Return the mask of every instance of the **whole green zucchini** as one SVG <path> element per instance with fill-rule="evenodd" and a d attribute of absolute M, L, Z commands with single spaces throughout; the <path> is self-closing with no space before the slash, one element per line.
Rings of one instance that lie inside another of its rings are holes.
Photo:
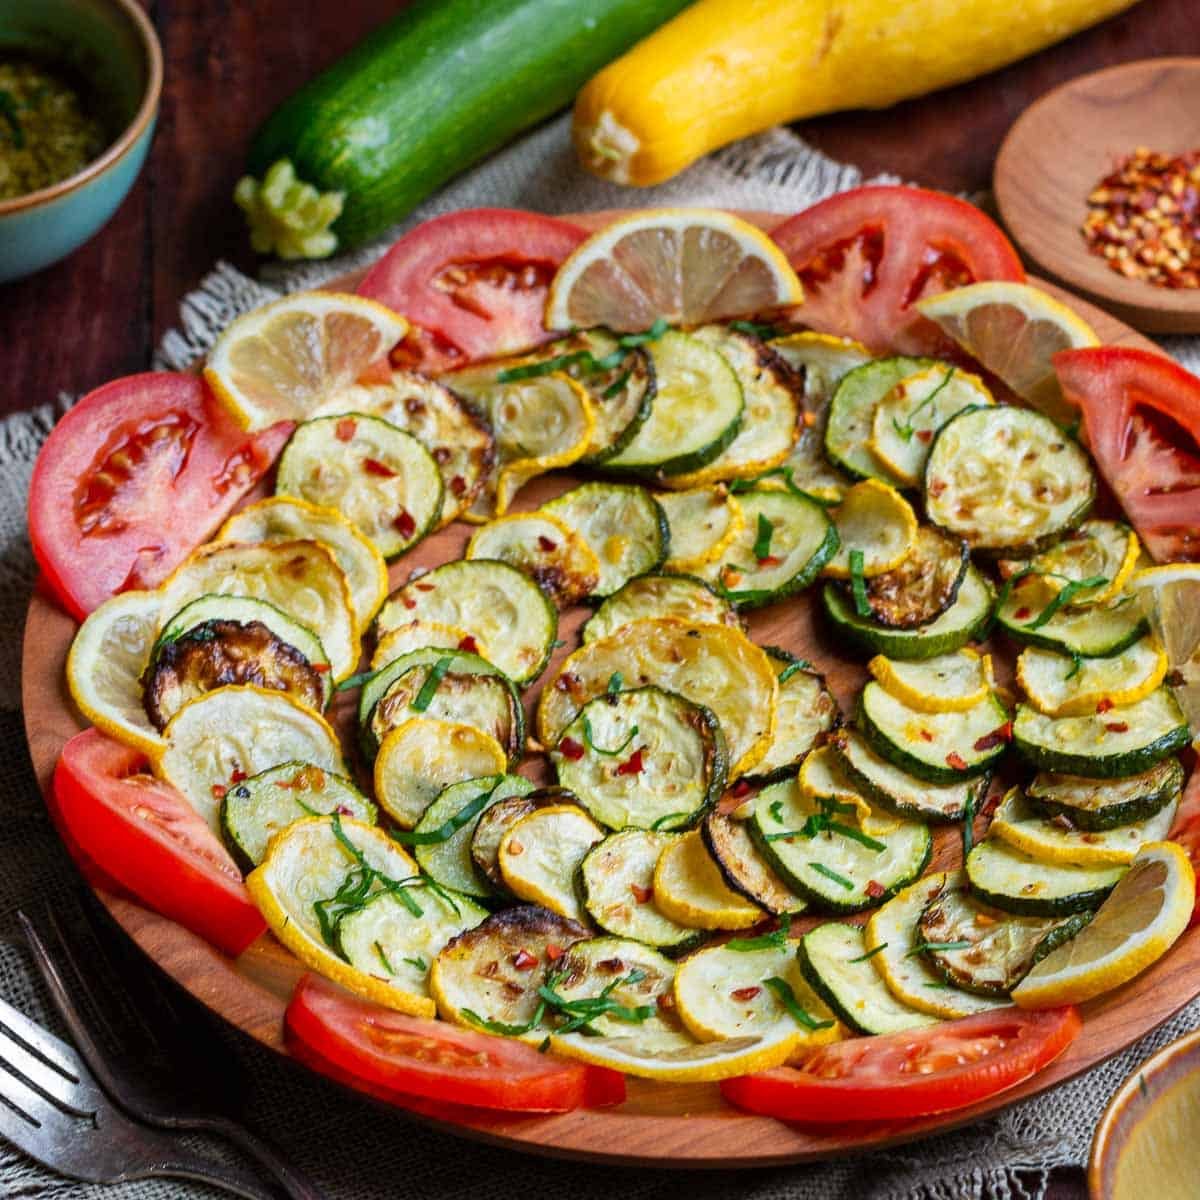
<path fill-rule="evenodd" d="M 362 242 L 396 222 L 447 181 L 528 128 L 569 104 L 583 83 L 599 69 L 682 9 L 689 0 L 415 0 L 338 62 L 310 82 L 271 115 L 253 140 L 249 155 L 250 178 L 240 182 L 236 199 L 248 214 L 256 247 L 289 257 L 318 256 Z"/>

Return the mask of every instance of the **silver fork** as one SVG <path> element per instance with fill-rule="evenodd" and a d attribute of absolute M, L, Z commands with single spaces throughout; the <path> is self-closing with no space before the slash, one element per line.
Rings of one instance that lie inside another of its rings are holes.
<path fill-rule="evenodd" d="M 157 1177 L 171 1177 L 208 1183 L 250 1200 L 275 1200 L 275 1195 L 242 1170 L 200 1156 L 177 1144 L 176 1139 L 128 1120 L 106 1099 L 79 1056 L 67 1045 L 0 998 L 0 1135 L 39 1163 L 68 1178 L 94 1183 L 113 1183 Z"/>
<path fill-rule="evenodd" d="M 47 908 L 45 938 L 23 912 L 17 915 L 37 966 L 79 1052 L 108 1096 L 135 1120 L 166 1130 L 199 1132 L 222 1137 L 248 1154 L 279 1183 L 291 1200 L 324 1200 L 321 1192 L 266 1143 L 231 1118 L 189 1101 L 179 1086 L 180 1077 L 187 1077 L 189 1094 L 203 1090 L 203 1079 L 212 1065 L 211 1046 L 197 1054 L 195 1027 L 154 978 L 149 967 L 127 954 L 117 963 L 120 933 L 99 927 L 92 897 L 81 897 L 90 928 L 86 949 L 80 940 L 67 937 L 55 913 Z M 92 1022 L 84 1018 L 84 1006 L 94 1014 Z"/>

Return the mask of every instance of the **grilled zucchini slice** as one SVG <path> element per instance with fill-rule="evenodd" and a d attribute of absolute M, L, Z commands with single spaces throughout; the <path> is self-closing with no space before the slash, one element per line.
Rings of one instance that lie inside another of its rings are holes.
<path fill-rule="evenodd" d="M 930 1026 L 938 1022 L 938 1018 L 913 1008 L 897 1000 L 888 989 L 866 950 L 863 929 L 852 924 L 829 922 L 816 927 L 801 938 L 797 954 L 799 967 L 805 979 L 839 1019 L 855 1032 L 867 1035 L 896 1033 Z"/>
<path fill-rule="evenodd" d="M 974 566 L 969 566 L 954 602 L 942 615 L 929 624 L 910 630 L 888 629 L 872 619 L 858 616 L 840 588 L 829 581 L 822 590 L 822 601 L 828 617 L 837 630 L 866 651 L 902 660 L 924 660 L 953 652 L 983 634 L 991 619 L 995 595 L 990 583 Z"/>
<path fill-rule="evenodd" d="M 528 793 L 510 796 L 486 808 L 481 814 L 471 838 L 470 854 L 476 866 L 492 885 L 498 894 L 508 894 L 508 889 L 499 867 L 500 845 L 511 828 L 522 818 L 539 809 L 553 805 L 574 804 L 576 799 L 564 789 L 556 787 L 545 787 Z"/>
<path fill-rule="evenodd" d="M 719 456 L 735 438 L 742 424 L 744 404 L 742 386 L 733 368 L 722 354 L 700 339 L 678 332 L 670 332 L 646 346 L 655 371 L 656 391 L 650 416 L 620 452 L 605 462 L 605 469 L 670 476 L 698 470 Z"/>
<path fill-rule="evenodd" d="M 505 561 L 531 578 L 561 610 L 578 604 L 599 585 L 601 565 L 591 547 L 572 529 L 554 515 L 543 513 L 506 514 L 481 527 L 471 538 L 466 549 L 465 558 Z"/>
<path fill-rule="evenodd" d="M 893 488 L 876 480 L 863 480 L 849 489 L 831 515 L 839 537 L 839 547 L 824 569 L 826 575 L 845 581 L 852 576 L 851 553 L 862 554 L 862 572 L 865 579 L 893 571 L 903 563 L 915 546 L 918 526 L 914 512 L 906 500 Z"/>
<path fill-rule="evenodd" d="M 462 628 L 433 621 L 417 620 L 393 629 L 378 642 L 371 658 L 371 671 L 378 671 L 412 651 L 430 649 L 455 649 L 476 654 L 490 661 L 488 648 L 480 643 L 479 639 Z"/>
<path fill-rule="evenodd" d="M 603 840 L 604 832 L 581 808 L 573 804 L 558 804 L 540 808 L 516 821 L 500 841 L 497 859 L 501 875 L 508 891 L 522 899 L 537 902 L 554 912 L 574 920 L 586 921 L 587 915 L 581 902 L 577 881 L 580 865 L 591 848 Z"/>
<path fill-rule="evenodd" d="M 440 521 L 444 486 L 438 467 L 428 450 L 413 436 L 380 419 L 358 413 L 315 418 L 298 425 L 278 461 L 275 492 L 339 511 L 390 560 L 418 543 Z"/>
<path fill-rule="evenodd" d="M 691 576 L 652 573 L 636 577 L 605 599 L 584 625 L 581 634 L 582 642 L 586 644 L 608 635 L 636 620 L 669 616 L 697 624 L 723 624 L 740 629 L 740 621 L 733 605 L 702 580 Z"/>
<path fill-rule="evenodd" d="M 566 729 L 550 755 L 560 784 L 571 791 L 596 821 L 610 829 L 638 828 L 673 829 L 691 826 L 719 799 L 727 779 L 728 757 L 718 723 L 712 713 L 674 693 L 648 686 L 596 697 L 587 703 Z"/>
<path fill-rule="evenodd" d="M 834 813 L 831 826 L 821 829 L 821 819 L 831 806 L 805 796 L 795 780 L 786 780 L 763 789 L 758 795 L 750 821 L 751 832 L 762 851 L 785 882 L 826 912 L 851 913 L 873 906 L 920 875 L 930 859 L 932 840 L 927 826 L 914 822 L 900 822 L 884 837 L 872 838 L 864 834 L 852 815 Z"/>
<path fill-rule="evenodd" d="M 374 765 L 374 790 L 380 806 L 402 829 L 412 829 L 443 790 L 454 783 L 504 773 L 509 765 L 505 751 L 495 737 L 472 725 L 425 717 L 414 717 L 391 729 L 382 740 Z"/>
<path fill-rule="evenodd" d="M 223 840 L 244 872 L 251 870 L 264 859 L 270 839 L 277 832 L 306 817 L 337 812 L 368 824 L 376 823 L 376 808 L 349 779 L 309 763 L 292 761 L 268 769 L 229 788 L 221 802 L 220 819 Z"/>
<path fill-rule="evenodd" d="M 930 659 L 913 661 L 894 660 L 879 654 L 868 663 L 868 668 L 883 689 L 909 707 L 920 711 L 935 712 L 963 711 L 972 708 L 985 699 L 994 686 L 991 655 L 982 655 L 967 646 L 955 652 Z"/>
<path fill-rule="evenodd" d="M 714 712 L 727 743 L 731 779 L 753 767 L 766 752 L 774 726 L 778 687 L 769 657 L 739 631 L 722 625 L 694 625 L 671 618 L 638 620 L 579 648 L 565 659 L 556 675 L 542 690 L 538 712 L 539 741 L 553 746 L 589 699 L 604 693 L 613 685 L 653 683 Z"/>
<path fill-rule="evenodd" d="M 1071 606 L 1075 608 L 1110 604 L 1121 596 L 1137 565 L 1142 550 L 1136 534 L 1126 523 L 1108 520 L 1088 520 L 1028 563 L 1017 562 L 1002 564 L 1014 572 L 1026 568 L 1041 576 L 1048 590 L 1056 593 L 1071 584 L 1076 585 L 1072 592 Z M 1104 580 L 1083 590 L 1078 584 L 1093 579 Z"/>
<path fill-rule="evenodd" d="M 838 551 L 838 534 L 823 505 L 794 492 L 757 488 L 739 494 L 746 524 L 721 560 L 698 568 L 699 575 L 711 581 L 739 608 L 756 607 L 785 597 L 807 587 Z"/>
<path fill-rule="evenodd" d="M 693 948 L 706 936 L 703 932 L 683 925 L 665 915 L 654 901 L 654 873 L 660 855 L 682 835 L 635 829 L 610 834 L 586 853 L 579 868 L 579 878 L 584 907 L 597 926 L 614 936 L 630 938 L 676 957 Z"/>
<path fill-rule="evenodd" d="M 1055 718 L 1045 716 L 1027 705 L 1019 704 L 1013 726 L 1013 742 L 1018 753 L 1037 769 L 1104 779 L 1137 774 L 1186 746 L 1190 740 L 1189 725 L 1169 689 L 1162 686 L 1137 703 L 1086 716 Z"/>
<path fill-rule="evenodd" d="M 804 758 L 824 733 L 834 728 L 840 720 L 840 711 L 822 676 L 811 669 L 810 665 L 778 647 L 763 647 L 778 669 L 779 692 L 775 728 L 767 752 L 747 778 L 748 784 L 763 785 L 780 780 L 797 771 Z"/>
<path fill-rule="evenodd" d="M 1157 812 L 1148 818 L 1102 831 L 1082 831 L 1069 827 L 1063 819 L 1046 819 L 1030 805 L 1019 788 L 1012 788 L 1005 796 L 995 813 L 989 829 L 989 837 L 997 837 L 1039 861 L 1085 866 L 1124 864 L 1131 862 L 1144 843 L 1165 840 L 1173 824 L 1178 806 L 1178 798 L 1172 798 Z"/>
<path fill-rule="evenodd" d="M 1087 453 L 1050 418 L 1031 410 L 1007 406 L 966 408 L 941 428 L 930 450 L 924 476 L 924 494 L 927 517 L 934 523 L 965 539 L 972 549 L 994 555 L 1013 556 L 1042 549 L 1082 522 L 1095 499 L 1096 480 Z"/>
<path fill-rule="evenodd" d="M 817 748 L 806 757 L 796 778 L 801 794 L 809 801 L 824 802 L 830 810 L 829 816 L 842 812 L 853 814 L 852 822 L 858 825 L 863 833 L 873 837 L 881 837 L 897 828 L 900 823 L 887 812 L 875 809 L 844 767 L 844 762 L 831 743 Z"/>
<path fill-rule="evenodd" d="M 987 997 L 1005 998 L 1039 961 L 1074 935 L 1090 920 L 1091 913 L 1079 913 L 1064 917 L 1017 916 L 989 906 L 960 888 L 947 888 L 928 904 L 917 921 L 917 936 L 921 954 L 934 971 L 957 989 Z"/>
<path fill-rule="evenodd" d="M 533 790 L 533 784 L 522 776 L 498 774 L 454 783 L 444 789 L 427 809 L 411 833 L 398 835 L 400 839 L 412 841 L 416 859 L 423 871 L 441 886 L 473 897 L 486 898 L 496 894 L 490 883 L 477 869 L 471 855 L 471 842 L 480 815 L 489 807 L 513 795 L 523 795 Z"/>
<path fill-rule="evenodd" d="M 393 593 L 375 621 L 376 637 L 381 638 L 394 629 L 415 620 L 435 621 L 463 628 L 491 650 L 496 666 L 519 686 L 535 680 L 547 663 L 557 636 L 557 615 L 553 605 L 534 583 L 509 564 L 483 560 L 449 562 L 414 579 Z"/>
<path fill-rule="evenodd" d="M 669 550 L 669 532 L 665 516 L 654 497 L 639 485 L 596 482 L 579 485 L 543 505 L 540 511 L 557 519 L 576 532 L 592 550 L 598 562 L 599 581 L 592 591 L 602 597 L 612 594 L 635 576 L 658 569 Z"/>
<path fill-rule="evenodd" d="M 864 687 L 859 699 L 858 714 L 859 728 L 876 753 L 912 775 L 932 783 L 953 784 L 988 771 L 1007 749 L 1009 715 L 994 693 L 967 710 L 931 714 L 911 708 L 886 691 L 874 680 Z"/>
<path fill-rule="evenodd" d="M 1127 870 L 1125 866 L 1080 866 L 1049 863 L 1035 859 L 998 838 L 987 838 L 974 846 L 966 858 L 965 870 L 970 890 L 982 900 L 1008 912 L 1039 916 L 1056 916 L 1092 910 L 1099 906 Z"/>
<path fill-rule="evenodd" d="M 1025 796 L 1034 808 L 1047 818 L 1061 817 L 1071 826 L 1088 832 L 1100 832 L 1149 818 L 1179 796 L 1186 774 L 1177 758 L 1168 757 L 1142 773 L 1117 779 L 1100 781 L 1080 776 L 1040 771 L 1027 788 Z"/>
<path fill-rule="evenodd" d="M 728 887 L 707 849 L 699 830 L 693 830 L 668 845 L 660 855 L 653 876 L 654 903 L 668 918 L 688 927 L 712 930 L 749 928 L 764 919 L 762 909 Z"/>
<path fill-rule="evenodd" d="M 918 528 L 910 551 L 896 567 L 865 579 L 865 599 L 870 618 L 884 627 L 899 629 L 916 629 L 933 622 L 953 605 L 969 566 L 969 551 L 964 541 L 932 526 L 924 525 Z"/>
<path fill-rule="evenodd" d="M 701 826 L 701 832 L 705 845 L 729 887 L 773 915 L 796 914 L 804 911 L 808 902 L 784 882 L 756 846 L 746 822 L 718 810 L 707 815 Z"/>
<path fill-rule="evenodd" d="M 1016 677 L 1030 704 L 1042 714 L 1053 717 L 1082 716 L 1138 702 L 1163 683 L 1167 670 L 1167 656 L 1150 638 L 1142 638 L 1120 653 L 1104 658 L 1075 659 L 1057 652 L 1038 647 L 1025 647 L 1017 660 Z"/>
<path fill-rule="evenodd" d="M 1015 577 L 1010 587 L 1006 585 L 996 612 L 997 624 L 1017 641 L 1083 657 L 1107 657 L 1120 654 L 1148 633 L 1149 625 L 1135 600 L 1127 595 L 1108 605 L 1094 605 L 1078 609 L 1065 605 L 1044 619 L 1045 610 L 1055 599 L 1055 593 L 1040 576 Z"/>
<path fill-rule="evenodd" d="M 737 499 L 723 484 L 674 492 L 662 492 L 656 497 L 668 523 L 670 551 L 664 565 L 664 570 L 680 573 L 691 573 L 711 562 L 720 561 L 744 525 L 745 518 Z"/>

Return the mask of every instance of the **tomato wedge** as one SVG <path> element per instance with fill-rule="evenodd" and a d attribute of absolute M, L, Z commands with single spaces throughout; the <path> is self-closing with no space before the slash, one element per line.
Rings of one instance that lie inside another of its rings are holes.
<path fill-rule="evenodd" d="M 177 790 L 151 776 L 146 756 L 91 728 L 75 736 L 64 747 L 54 773 L 53 784 L 57 813 L 73 842 L 95 866 L 147 906 L 188 929 L 231 956 L 239 955 L 267 926 L 246 891 L 238 867 L 206 823 Z"/>
<path fill-rule="evenodd" d="M 625 1095 L 624 1077 L 615 1071 L 552 1058 L 521 1042 L 458 1027 L 447 1022 L 410 1017 L 350 995 L 321 978 L 308 973 L 299 982 L 286 1012 L 285 1028 L 292 1051 L 319 1070 L 331 1066 L 333 1076 L 378 1097 L 411 1108 L 413 1098 L 425 1098 L 452 1105 L 519 1112 L 565 1112 L 580 1107 L 622 1103 Z"/>
<path fill-rule="evenodd" d="M 1189 929 L 1200 923 L 1200 767 L 1193 761 L 1188 782 L 1183 792 L 1176 814 L 1174 824 L 1169 834 L 1169 839 L 1181 845 L 1187 852 L 1190 860 L 1197 873 L 1196 897 Z"/>
<path fill-rule="evenodd" d="M 291 427 L 284 424 L 250 437 L 212 396 L 200 377 L 182 373 L 151 372 L 118 379 L 88 394 L 59 421 L 39 453 L 32 475 L 28 511 L 31 542 L 46 585 L 62 606 L 79 619 L 120 590 L 156 585 L 220 525 L 240 498 L 261 478 L 285 442 Z"/>
<path fill-rule="evenodd" d="M 1200 379 L 1163 355 L 1143 349 L 1108 346 L 1059 352 L 1052 360 L 1067 399 L 1081 409 L 1084 432 L 1093 457 L 1150 554 L 1158 561 L 1200 561 Z"/>
<path fill-rule="evenodd" d="M 912 308 L 919 299 L 982 280 L 1023 280 L 1025 276 L 1018 255 L 1000 228 L 975 206 L 946 194 L 905 186 L 866 186 L 832 196 L 792 217 L 774 229 L 771 236 L 782 249 L 804 285 L 805 301 L 792 314 L 817 331 L 855 337 L 877 353 L 946 354 L 956 349 L 937 327 Z"/>
<path fill-rule="evenodd" d="M 727 1100 L 741 1108 L 785 1120 L 813 1123 L 907 1119 L 955 1110 L 976 1103 L 1023 1081 L 1055 1059 L 1077 1036 L 1083 1024 L 1074 1006 L 1032 1013 L 1009 1007 L 906 1033 L 852 1039 L 813 1049 L 792 1066 L 723 1081 L 720 1089 Z"/>
<path fill-rule="evenodd" d="M 548 287 L 559 265 L 587 235 L 584 230 L 561 220 L 519 210 L 483 208 L 456 212 L 428 220 L 401 237 L 367 275 L 357 290 L 404 315 L 417 327 L 393 354 L 395 363 L 432 371 L 530 348 L 551 338 L 542 325 Z"/>

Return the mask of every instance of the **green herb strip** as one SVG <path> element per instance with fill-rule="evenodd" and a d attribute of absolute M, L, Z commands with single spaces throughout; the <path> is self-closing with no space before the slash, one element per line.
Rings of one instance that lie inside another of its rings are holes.
<path fill-rule="evenodd" d="M 768 811 L 772 819 L 778 824 L 783 824 L 782 805 L 782 800 L 775 800 L 770 803 L 768 807 Z"/>
<path fill-rule="evenodd" d="M 608 757 L 617 756 L 624 752 L 639 732 L 638 726 L 634 724 L 625 740 L 618 746 L 614 748 L 604 748 L 595 743 L 593 730 L 589 718 L 584 714 L 582 721 L 583 734 L 585 746 L 597 754 Z"/>
<path fill-rule="evenodd" d="M 914 957 L 925 952 L 944 952 L 968 949 L 974 944 L 969 941 L 963 940 L 944 942 L 922 942 L 917 944 L 907 953 L 906 957 Z"/>
<path fill-rule="evenodd" d="M 908 413 L 906 422 L 902 426 L 892 417 L 893 427 L 897 434 L 906 442 L 910 442 L 915 432 L 913 421 L 920 412 L 932 404 L 949 383 L 955 373 L 955 368 L 951 367 L 946 372 L 941 381 L 928 397 Z"/>
<path fill-rule="evenodd" d="M 802 837 L 811 839 L 823 832 L 834 833 L 854 841 L 878 853 L 886 850 L 886 844 L 871 837 L 859 829 L 844 824 L 833 819 L 837 814 L 847 814 L 856 810 L 853 805 L 826 798 L 818 798 L 821 812 L 810 815 L 800 829 L 783 831 L 764 835 L 766 841 L 771 842 Z M 782 802 L 775 801 L 770 805 L 768 811 L 777 824 L 781 822 L 782 810 L 775 807 Z"/>
<path fill-rule="evenodd" d="M 763 514 L 759 513 L 757 519 L 757 533 L 753 548 L 753 554 L 756 560 L 760 563 L 771 556 L 771 547 L 775 525 Z"/>
<path fill-rule="evenodd" d="M 380 941 L 376 940 L 373 944 L 373 948 L 377 957 L 389 975 L 395 975 L 396 973 L 389 960 Z"/>
<path fill-rule="evenodd" d="M 769 340 L 780 336 L 783 330 L 772 324 L 755 322 L 746 320 L 730 321 L 727 327 L 731 330 L 751 335 L 764 340 Z"/>
<path fill-rule="evenodd" d="M 830 1020 L 820 1021 L 813 1017 L 800 1005 L 790 984 L 778 977 L 771 977 L 764 981 L 782 1005 L 798 1024 L 814 1032 L 834 1026 L 834 1021 Z"/>
<path fill-rule="evenodd" d="M 501 370 L 497 373 L 495 381 L 502 384 L 544 376 L 580 363 L 589 374 L 594 368 L 595 360 L 590 351 L 582 350 L 557 356 L 538 362 Z"/>
<path fill-rule="evenodd" d="M 760 950 L 779 950 L 786 949 L 790 933 L 791 915 L 786 913 L 781 916 L 778 928 L 773 931 L 751 938 L 734 938 L 724 943 L 724 949 L 736 952 L 752 952 Z"/>
<path fill-rule="evenodd" d="M 975 816 L 976 798 L 976 792 L 974 788 L 968 791 L 967 799 L 964 806 L 962 837 L 962 844 L 963 862 L 965 863 L 973 848 L 973 828 Z"/>
<path fill-rule="evenodd" d="M 861 549 L 851 549 L 849 553 L 849 563 L 853 601 L 857 615 L 864 618 L 870 618 L 872 613 L 867 594 L 866 588 L 864 555 Z"/>
<path fill-rule="evenodd" d="M 598 359 L 588 350 L 573 351 L 544 360 L 501 370 L 496 374 L 495 381 L 501 384 L 539 377 L 577 366 L 580 374 L 589 375 L 612 370 L 620 366 L 629 350 L 659 339 L 668 331 L 670 325 L 662 317 L 644 333 L 624 335 L 617 340 L 617 349 Z M 605 391 L 604 398 L 610 398 L 621 390 L 632 373 L 631 369 L 614 385 Z"/>
<path fill-rule="evenodd" d="M 1062 608 L 1070 604 L 1079 593 L 1107 585 L 1110 581 L 1106 576 L 1096 575 L 1083 580 L 1070 580 L 1050 601 L 1035 618 L 1025 624 L 1025 628 L 1032 630 L 1038 629 L 1050 621 L 1053 616 Z M 1062 578 L 1064 577 L 1052 574 L 1052 578 Z"/>
<path fill-rule="evenodd" d="M 411 709 L 418 712 L 423 712 L 428 709 L 442 681 L 452 665 L 452 658 L 444 657 L 437 660 L 420 689 L 417 695 L 410 704 Z"/>
<path fill-rule="evenodd" d="M 864 953 L 845 961 L 852 964 L 868 961 L 886 949 L 889 943 L 885 942 Z"/>
<path fill-rule="evenodd" d="M 610 677 L 606 689 L 606 694 L 609 698 L 616 696 L 623 689 L 624 683 L 623 676 L 620 671 L 614 671 Z"/>
<path fill-rule="evenodd" d="M 811 861 L 807 865 L 814 871 L 849 891 L 855 891 L 855 884 L 849 879 L 819 862 Z"/>
<path fill-rule="evenodd" d="M 630 367 L 617 377 L 601 394 L 603 399 L 607 400 L 616 397 L 625 387 L 628 383 L 634 371 Z"/>
<path fill-rule="evenodd" d="M 402 961 L 412 966 L 420 972 L 426 972 L 428 969 L 428 965 L 424 959 L 419 957 L 405 957 Z"/>
<path fill-rule="evenodd" d="M 466 1008 L 462 1009 L 463 1015 L 475 1025 L 489 1032 L 510 1037 L 517 1037 L 529 1032 L 540 1023 L 544 1015 L 546 1006 L 544 1002 L 539 1004 L 532 1018 L 527 1022 L 521 1025 L 509 1024 L 484 1018 L 474 1011 Z"/>
<path fill-rule="evenodd" d="M 358 688 L 370 681 L 377 672 L 372 670 L 351 675 L 340 682 L 335 684 L 333 690 L 340 693 L 340 692 Z"/>
<path fill-rule="evenodd" d="M 741 494 L 755 490 L 757 485 L 768 478 L 778 478 L 782 480 L 786 491 L 795 496 L 815 503 L 825 508 L 835 507 L 840 501 L 822 498 L 807 491 L 799 486 L 794 479 L 793 469 L 785 466 L 780 466 L 763 472 L 751 478 L 730 481 L 728 488 L 732 494 Z"/>
<path fill-rule="evenodd" d="M 468 802 L 457 812 L 435 829 L 423 832 L 394 830 L 390 836 L 397 842 L 403 845 L 434 845 L 446 842 L 456 833 L 471 822 L 487 807 L 502 780 L 498 780 L 490 789 L 476 796 Z"/>

